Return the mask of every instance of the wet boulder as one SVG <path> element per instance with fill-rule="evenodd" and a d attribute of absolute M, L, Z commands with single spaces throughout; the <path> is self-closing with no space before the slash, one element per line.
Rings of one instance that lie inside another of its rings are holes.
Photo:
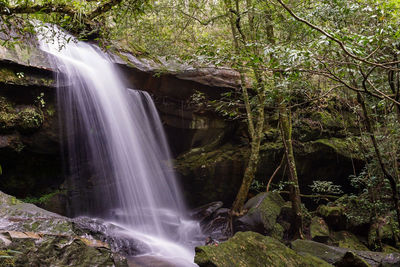
<path fill-rule="evenodd" d="M 201 222 L 205 221 L 217 210 L 223 206 L 223 202 L 219 201 L 214 202 L 210 203 L 209 203 L 202 206 L 194 209 L 191 213 L 191 217 L 196 220 L 198 220 Z"/>
<path fill-rule="evenodd" d="M 109 243 L 95 238 L 90 232 L 80 227 L 72 220 L 54 213 L 46 211 L 31 204 L 22 202 L 13 197 L 0 192 L 0 255 L 8 261 L 10 265 L 5 266 L 106 266 L 127 266 L 125 258 L 113 252 Z"/>
<path fill-rule="evenodd" d="M 313 217 L 311 221 L 310 228 L 310 233 L 311 237 L 314 241 L 321 242 L 325 243 L 324 242 L 328 241 L 329 237 L 329 228 L 325 221 L 322 218 L 318 217 Z"/>

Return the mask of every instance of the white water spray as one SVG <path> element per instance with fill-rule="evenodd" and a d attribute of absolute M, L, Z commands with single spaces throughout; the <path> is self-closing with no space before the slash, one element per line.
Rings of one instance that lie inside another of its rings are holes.
<path fill-rule="evenodd" d="M 126 233 L 148 244 L 151 249 L 147 254 L 171 258 L 182 258 L 193 263 L 194 250 L 191 243 L 200 232 L 198 223 L 187 219 L 185 206 L 173 172 L 168 165 L 170 154 L 165 135 L 153 101 L 147 93 L 128 89 L 123 83 L 118 71 L 105 54 L 96 46 L 74 40 L 74 38 L 56 29 L 38 28 L 41 49 L 50 54 L 55 68 L 59 71 L 57 76 L 58 94 L 58 102 L 60 109 L 62 124 L 66 142 L 70 188 L 73 188 L 72 201 L 72 216 L 88 215 L 115 222 L 127 229 Z M 71 39 L 67 44 L 66 39 Z M 46 30 L 52 34 L 45 33 Z"/>

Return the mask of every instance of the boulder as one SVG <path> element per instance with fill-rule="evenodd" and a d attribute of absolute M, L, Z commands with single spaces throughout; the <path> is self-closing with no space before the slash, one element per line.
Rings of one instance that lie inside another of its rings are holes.
<path fill-rule="evenodd" d="M 226 208 L 222 208 L 223 203 L 219 201 L 210 203 L 197 208 L 192 211 L 191 217 L 199 222 L 203 233 L 207 238 L 208 242 L 219 241 L 224 241 L 228 239 L 230 235 L 230 229 L 229 225 L 230 219 L 230 209 Z"/>
<path fill-rule="evenodd" d="M 342 259 L 338 262 L 334 265 L 336 266 L 341 267 L 370 267 L 371 265 L 369 264 L 362 258 L 353 252 L 349 251 L 350 252 L 346 252 Z"/>
<path fill-rule="evenodd" d="M 373 267 L 384 266 L 400 266 L 400 253 L 391 253 L 391 254 L 376 252 L 356 250 L 331 246 L 313 241 L 307 240 L 296 240 L 291 243 L 291 248 L 295 251 L 301 254 L 308 253 L 325 261 L 336 266 L 345 266 L 362 267 L 369 266 Z"/>
<path fill-rule="evenodd" d="M 249 211 L 245 215 L 235 220 L 234 225 L 235 231 L 252 231 L 257 232 L 262 234 L 271 235 L 280 240 L 283 236 L 283 228 L 278 226 L 277 219 L 281 212 L 282 207 L 285 205 L 285 202 L 281 196 L 276 192 L 265 192 L 259 194 L 252 198 L 245 204 L 244 209 Z"/>
<path fill-rule="evenodd" d="M 219 201 L 214 202 L 210 203 L 197 208 L 193 210 L 192 209 L 191 216 L 192 218 L 201 222 L 206 220 L 217 210 L 223 206 L 223 202 Z"/>
<path fill-rule="evenodd" d="M 221 201 L 229 206 L 232 203 L 237 193 L 241 183 L 245 166 L 243 153 L 247 153 L 247 149 L 229 144 L 226 144 L 218 148 L 215 148 L 210 151 L 197 153 L 189 153 L 178 157 L 175 163 L 175 169 L 181 178 L 182 183 L 185 190 L 188 194 L 186 198 L 188 199 L 190 205 L 194 206 L 198 206 L 215 201 Z"/>
<path fill-rule="evenodd" d="M 339 247 L 344 248 L 355 250 L 367 251 L 369 250 L 367 246 L 362 243 L 353 233 L 345 231 L 341 231 L 337 232 L 332 232 L 331 234 L 331 238 L 334 245 Z"/>
<path fill-rule="evenodd" d="M 221 241 L 225 241 L 231 236 L 230 219 L 231 221 L 230 213 L 230 209 L 225 208 L 221 208 L 217 210 L 216 210 L 208 220 L 201 223 L 202 232 L 210 239 L 210 241 L 214 240 Z"/>
<path fill-rule="evenodd" d="M 301 255 L 292 250 L 276 239 L 258 234 L 254 232 L 238 232 L 232 238 L 225 242 L 218 245 L 196 247 L 195 261 L 200 267 L 211 266 L 221 267 L 242 266 L 272 266 L 276 267 L 325 266 L 331 266 L 331 265 L 309 254 L 305 254 Z"/>
<path fill-rule="evenodd" d="M 22 202 L 13 197 L 0 192 L 0 255 L 15 266 L 123 266 L 127 266 L 126 260 L 121 256 L 112 251 L 109 243 L 103 241 L 95 238 L 86 230 L 80 227 L 72 220 L 51 212 L 46 211 L 31 204 Z"/>
<path fill-rule="evenodd" d="M 317 209 L 317 214 L 323 218 L 329 226 L 329 227 L 335 231 L 345 230 L 347 227 L 347 219 L 344 213 L 344 209 L 340 206 L 336 206 L 320 205 Z"/>
<path fill-rule="evenodd" d="M 310 233 L 311 237 L 314 241 L 321 242 L 325 243 L 329 238 L 329 230 L 328 226 L 324 220 L 320 217 L 313 217 L 311 221 L 310 228 Z"/>

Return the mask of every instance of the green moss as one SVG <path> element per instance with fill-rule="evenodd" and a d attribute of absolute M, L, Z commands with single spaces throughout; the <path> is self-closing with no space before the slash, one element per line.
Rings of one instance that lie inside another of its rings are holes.
<path fill-rule="evenodd" d="M 13 114 L 5 112 L 0 112 L 0 129 L 5 130 L 9 130 L 14 128 L 16 124 L 18 117 L 16 114 Z"/>
<path fill-rule="evenodd" d="M 261 235 L 253 232 L 237 232 L 234 237 L 223 243 L 217 246 L 202 246 L 196 248 L 196 252 L 195 261 L 200 267 L 205 266 L 229 267 L 234 266 L 240 267 L 255 266 L 295 267 L 299 266 L 332 266 L 327 263 L 317 258 L 310 255 L 300 255 L 287 247 L 282 243 L 275 239 L 270 237 Z"/>
<path fill-rule="evenodd" d="M 14 197 L 10 197 L 9 200 L 8 204 L 11 205 L 16 205 L 21 203 L 21 201 Z"/>
<path fill-rule="evenodd" d="M 30 73 L 18 72 L 15 71 L 6 67 L 0 67 L 0 82 L 7 84 L 21 85 L 26 86 L 32 85 L 41 86 L 51 87 L 54 86 L 54 82 L 53 78 L 49 77 L 41 77 Z"/>
<path fill-rule="evenodd" d="M 285 204 L 285 202 L 281 196 L 276 192 L 268 192 L 266 193 L 262 193 L 255 197 L 256 198 L 261 196 L 262 200 L 259 204 L 253 207 L 248 211 L 248 215 L 252 216 L 251 215 L 256 212 L 260 214 L 264 225 L 264 227 L 267 231 L 274 228 L 276 224 L 276 220 L 280 213 L 282 208 Z M 274 230 L 278 230 L 275 234 L 275 238 L 279 235 L 279 227 Z M 283 227 L 281 232 L 283 235 Z M 278 237 L 282 238 L 282 234 Z"/>
<path fill-rule="evenodd" d="M 321 215 L 321 216 L 327 218 L 325 217 L 336 216 L 341 216 L 343 213 L 343 208 L 338 206 L 334 206 L 320 205 L 317 210 L 317 213 Z"/>
<path fill-rule="evenodd" d="M 326 110 L 322 110 L 324 111 L 316 111 L 312 113 L 311 114 L 311 119 L 320 123 L 323 128 L 336 129 L 343 127 L 343 117 L 338 113 L 337 112 L 331 113 Z"/>
<path fill-rule="evenodd" d="M 50 106 L 49 104 L 46 110 L 47 114 L 51 117 L 55 114 L 56 110 L 54 106 L 55 105 L 50 104 Z"/>
<path fill-rule="evenodd" d="M 43 123 L 44 117 L 43 119 L 43 114 L 40 112 L 35 108 L 31 107 L 27 107 L 18 113 L 18 128 L 23 131 L 29 131 L 40 128 Z"/>
<path fill-rule="evenodd" d="M 175 166 L 177 170 L 184 174 L 189 174 L 191 170 L 202 168 L 208 168 L 211 166 L 215 165 L 215 163 L 227 160 L 243 160 L 243 159 L 248 151 L 246 149 L 235 147 L 231 144 L 227 144 L 219 148 L 208 152 L 196 154 L 192 154 L 188 157 L 183 156 L 178 158 L 175 163 Z"/>
<path fill-rule="evenodd" d="M 340 261 L 346 252 L 346 250 L 329 246 L 324 244 L 308 240 L 296 240 L 291 243 L 291 248 L 299 253 L 308 253 L 325 261 L 333 264 Z"/>
<path fill-rule="evenodd" d="M 338 232 L 334 232 L 330 235 L 334 243 L 338 246 L 342 248 L 346 248 L 356 250 L 368 251 L 369 249 L 353 234 L 349 232 L 344 231 L 340 231 Z"/>
<path fill-rule="evenodd" d="M 15 112 L 15 108 L 13 106 L 10 101 L 9 101 L 4 97 L 0 96 L 0 111 L 10 113 Z"/>
<path fill-rule="evenodd" d="M 42 113 L 36 107 L 30 106 L 26 106 L 19 110 L 15 107 L 16 105 L 5 98 L 0 96 L 0 131 L 5 132 L 10 132 L 15 129 L 21 130 L 22 132 L 31 131 L 40 128 L 43 123 L 44 118 Z"/>
<path fill-rule="evenodd" d="M 350 251 L 348 252 L 347 252 L 339 263 L 337 263 L 337 266 L 345 266 L 364 267 L 371 267 L 371 265 L 365 260 L 355 253 Z"/>
<path fill-rule="evenodd" d="M 9 267 L 16 266 L 15 264 L 15 260 L 13 256 L 14 255 L 11 255 L 10 251 L 6 250 L 0 250 L 0 267 Z"/>
<path fill-rule="evenodd" d="M 340 154 L 346 157 L 356 158 L 360 158 L 360 154 L 358 150 L 358 146 L 355 139 L 353 138 L 331 138 L 327 139 L 319 139 L 313 142 L 315 144 L 321 144 L 326 146 L 330 148 L 336 152 L 338 154 Z"/>
<path fill-rule="evenodd" d="M 19 78 L 18 77 L 15 72 L 9 69 L 4 67 L 0 67 L 0 81 L 6 83 L 13 83 L 17 82 Z"/>
<path fill-rule="evenodd" d="M 24 199 L 22 199 L 23 202 L 35 204 L 43 204 L 47 202 L 54 196 L 58 194 L 66 194 L 66 191 L 64 190 L 56 190 L 56 191 L 46 194 L 43 195 L 39 197 L 28 197 Z"/>
<path fill-rule="evenodd" d="M 280 140 L 277 142 L 268 142 L 264 143 L 260 146 L 260 150 L 261 152 L 265 151 L 269 151 L 268 152 L 272 150 L 274 151 L 278 151 L 282 149 L 283 147 L 283 145 L 281 141 Z"/>
<path fill-rule="evenodd" d="M 311 221 L 310 227 L 310 231 L 311 237 L 313 240 L 320 241 L 327 241 L 329 237 L 329 230 L 328 226 L 324 220 L 322 218 L 318 217 L 313 217 Z"/>

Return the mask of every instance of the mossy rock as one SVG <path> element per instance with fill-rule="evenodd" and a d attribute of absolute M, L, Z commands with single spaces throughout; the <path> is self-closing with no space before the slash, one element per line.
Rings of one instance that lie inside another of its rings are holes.
<path fill-rule="evenodd" d="M 283 231 L 283 227 L 276 226 L 277 222 L 277 219 L 281 212 L 282 207 L 285 205 L 285 202 L 281 196 L 276 192 L 265 192 L 259 194 L 252 198 L 245 204 L 244 209 L 249 211 L 245 215 L 239 218 L 235 222 L 235 231 L 253 231 L 274 236 L 275 238 L 282 239 L 284 230 Z"/>
<path fill-rule="evenodd" d="M 245 167 L 245 160 L 247 157 L 248 149 L 244 147 L 238 147 L 231 144 L 226 144 L 216 149 L 198 154 L 189 153 L 178 158 L 175 162 L 175 168 L 177 172 L 182 178 L 182 183 L 186 193 L 186 197 L 192 206 L 199 206 L 216 201 L 221 201 L 227 205 L 233 201 L 241 184 Z"/>
<path fill-rule="evenodd" d="M 330 153 L 335 153 L 345 158 L 349 158 L 363 161 L 359 152 L 358 146 L 356 141 L 357 137 L 351 137 L 341 138 L 333 137 L 331 138 L 323 138 L 317 139 L 313 141 L 303 143 L 302 148 L 297 151 L 301 154 L 308 154 L 318 152 L 322 152 L 324 151 Z"/>
<path fill-rule="evenodd" d="M 345 231 L 338 231 L 340 232 L 335 232 L 331 233 L 331 238 L 334 244 L 342 248 L 346 248 L 354 250 L 358 250 L 367 251 L 369 250 L 367 246 L 362 243 L 355 235 L 349 232 Z"/>
<path fill-rule="evenodd" d="M 313 217 L 311 221 L 310 228 L 310 234 L 312 239 L 319 242 L 324 242 L 328 241 L 329 237 L 329 228 L 323 218 L 319 217 Z"/>
<path fill-rule="evenodd" d="M 79 226 L 72 220 L 54 213 L 46 211 L 32 204 L 22 202 L 13 197 L 0 192 L 0 218 L 2 218 L 2 226 L 0 236 L 0 266 L 2 266 L 2 252 L 8 252 L 4 259 L 14 262 L 16 266 L 127 266 L 126 261 L 121 257 L 112 252 L 109 244 L 95 239 L 88 230 Z M 10 264 L 8 266 L 14 266 Z"/>
<path fill-rule="evenodd" d="M 345 230 L 347 226 L 347 219 L 344 213 L 344 209 L 340 206 L 336 206 L 320 205 L 317 209 L 317 214 L 319 215 L 326 221 L 330 228 L 331 228 L 335 231 Z"/>
<path fill-rule="evenodd" d="M 42 126 L 44 119 L 43 113 L 33 106 L 25 106 L 19 107 L 5 98 L 0 96 L 0 132 L 5 133 L 11 132 L 14 130 L 18 130 L 24 133 L 31 132 L 38 129 Z"/>
<path fill-rule="evenodd" d="M 368 262 L 358 255 L 355 253 L 350 251 L 348 252 L 347 252 L 339 262 L 335 264 L 335 266 L 340 267 L 371 267 L 371 266 Z"/>
<path fill-rule="evenodd" d="M 341 248 L 329 246 L 324 244 L 313 241 L 307 240 L 296 240 L 291 243 L 292 249 L 299 253 L 308 253 L 325 261 L 331 264 L 333 264 L 340 261 L 348 250 Z"/>
<path fill-rule="evenodd" d="M 20 131 L 25 132 L 29 132 L 38 129 L 42 126 L 44 119 L 43 114 L 33 107 L 26 107 L 18 113 L 18 121 L 17 119 L 18 125 L 17 127 Z"/>
<path fill-rule="evenodd" d="M 227 267 L 238 266 L 236 267 L 259 266 L 289 267 L 302 266 L 306 267 L 313 266 L 331 266 L 331 265 L 319 259 L 308 254 L 300 255 L 287 247 L 284 244 L 273 238 L 265 236 L 252 232 L 238 232 L 229 240 L 216 246 L 205 246 L 197 247 L 196 250 L 195 262 L 201 267 L 206 266 Z"/>
<path fill-rule="evenodd" d="M 308 253 L 325 261 L 336 266 L 343 266 L 362 267 L 371 266 L 375 267 L 382 266 L 400 266 L 400 254 L 396 253 L 391 253 L 391 254 L 376 252 L 356 250 L 331 246 L 313 241 L 309 240 L 296 240 L 291 243 L 291 248 L 297 252 L 301 254 Z M 346 262 L 352 262 L 352 265 L 346 265 Z M 359 264 L 361 265 L 354 265 Z"/>

